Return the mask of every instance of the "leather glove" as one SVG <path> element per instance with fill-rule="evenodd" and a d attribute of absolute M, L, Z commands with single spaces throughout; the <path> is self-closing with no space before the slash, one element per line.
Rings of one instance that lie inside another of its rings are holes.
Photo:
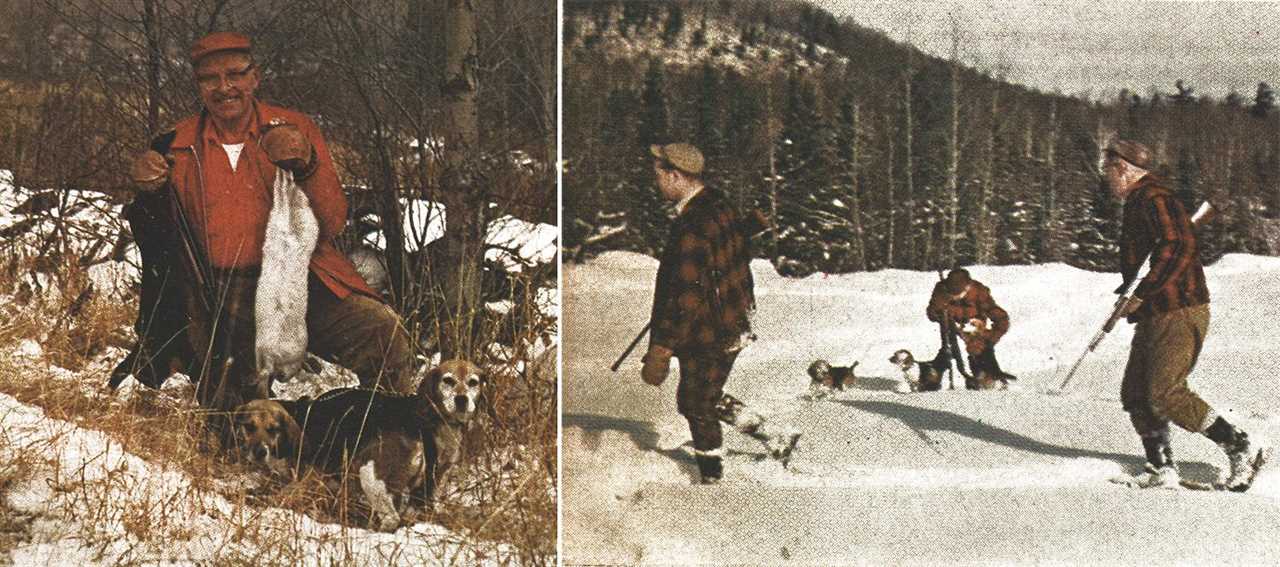
<path fill-rule="evenodd" d="M 643 365 L 641 374 L 644 382 L 654 386 L 659 386 L 667 379 L 670 369 L 670 360 L 674 352 L 667 348 L 659 345 L 654 345 L 642 359 Z"/>
<path fill-rule="evenodd" d="M 148 150 L 135 158 L 130 165 L 129 174 L 131 180 L 140 191 L 154 191 L 163 186 L 168 180 L 170 173 L 170 166 L 165 157 L 153 150 Z"/>
<path fill-rule="evenodd" d="M 294 172 L 296 182 L 308 178 L 315 168 L 316 161 L 313 147 L 308 139 L 294 124 L 282 124 L 269 128 L 262 137 L 260 145 L 267 155 L 269 160 L 278 167 Z"/>
<path fill-rule="evenodd" d="M 1143 300 L 1135 296 L 1129 298 L 1122 308 L 1120 315 L 1131 322 L 1134 322 L 1133 316 L 1140 308 L 1143 302 Z"/>

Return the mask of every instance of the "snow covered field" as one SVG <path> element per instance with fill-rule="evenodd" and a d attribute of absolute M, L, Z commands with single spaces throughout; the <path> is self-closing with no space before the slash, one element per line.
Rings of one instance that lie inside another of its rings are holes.
<path fill-rule="evenodd" d="M 764 456 L 757 443 L 726 428 L 726 478 L 719 486 L 698 486 L 686 423 L 674 407 L 678 368 L 661 388 L 646 386 L 638 378 L 644 342 L 615 375 L 607 369 L 648 317 L 656 259 L 616 251 L 564 270 L 563 479 L 563 557 L 566 564 L 1083 564 L 1280 564 L 1280 466 L 1265 470 L 1248 494 L 1125 488 L 1107 479 L 1142 466 L 1141 446 L 1120 406 L 1118 390 L 1133 328 L 1123 323 L 1086 359 L 1065 395 L 1051 395 L 1107 315 L 1119 275 L 1090 273 L 1063 265 L 970 268 L 1010 313 L 1013 328 L 996 349 L 1003 367 L 1021 378 L 1012 391 L 901 393 L 887 358 L 900 347 L 930 359 L 938 347 L 937 329 L 923 314 L 936 275 L 896 270 L 795 280 L 781 278 L 762 260 L 753 264 L 760 310 L 754 322 L 760 340 L 740 355 L 726 390 L 759 409 L 799 427 L 804 433 L 789 470 Z M 1207 269 L 1213 315 L 1209 338 L 1191 383 L 1218 410 L 1259 440 L 1280 439 L 1280 382 L 1275 375 L 1280 308 L 1280 259 L 1231 254 Z M 1212 481 L 1226 466 L 1225 456 L 1206 438 L 1177 430 L 1173 448 L 1184 477 Z M 818 357 L 842 366 L 860 360 L 855 388 L 822 401 L 807 401 L 807 366 Z"/>

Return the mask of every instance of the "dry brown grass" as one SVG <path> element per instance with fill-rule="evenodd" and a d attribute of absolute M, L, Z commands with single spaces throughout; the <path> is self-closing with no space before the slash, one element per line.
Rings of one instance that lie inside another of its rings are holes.
<path fill-rule="evenodd" d="M 64 277 L 58 292 L 4 305 L 0 325 L 0 345 L 13 345 L 28 338 L 43 341 L 44 361 L 75 372 L 48 372 L 38 365 L 0 358 L 0 391 L 44 410 L 47 416 L 106 434 L 126 452 L 184 474 L 190 484 L 180 491 L 132 498 L 122 507 L 107 501 L 117 495 L 123 474 L 94 479 L 58 478 L 51 482 L 54 492 L 68 494 L 58 515 L 74 519 L 89 532 L 78 535 L 86 545 L 110 546 L 105 534 L 90 528 L 114 522 L 145 547 L 124 556 L 124 562 L 148 558 L 147 553 L 166 549 L 166 542 L 190 539 L 194 534 L 187 513 L 211 493 L 232 502 L 233 513 L 220 515 L 235 539 L 247 545 L 223 550 L 219 563 L 252 565 L 297 564 L 317 542 L 301 540 L 297 521 L 281 521 L 277 508 L 304 514 L 317 521 L 355 527 L 367 526 L 368 508 L 347 488 L 335 490 L 309 473 L 296 480 L 267 479 L 217 449 L 217 441 L 205 431 L 203 413 L 185 396 L 140 388 L 127 398 L 103 392 L 108 371 L 123 353 L 108 351 L 130 327 L 137 306 L 97 297 L 82 298 L 84 277 Z M 451 482 L 444 487 L 430 522 L 444 526 L 474 546 L 476 554 L 495 557 L 488 549 L 494 543 L 510 544 L 515 553 L 495 560 L 534 565 L 555 563 L 556 511 L 555 473 L 556 454 L 555 376 L 542 373 L 497 372 L 492 385 L 496 411 L 480 423 L 468 462 L 456 468 Z M 0 549 L 24 540 L 26 518 L 0 504 Z M 29 477 L 33 463 L 12 462 L 0 465 L 0 503 L 4 502 L 11 482 Z M 340 559 L 360 556 L 352 540 L 336 536 L 324 545 Z M 0 295 L 12 296 L 18 284 L 11 278 L 0 282 Z M 79 300 L 74 316 L 62 317 Z M 23 454 L 39 454 L 32 447 Z"/>
<path fill-rule="evenodd" d="M 14 483 L 29 476 L 32 465 L 29 457 L 20 457 L 0 463 L 0 549 L 10 549 L 31 539 L 30 530 L 31 517 L 9 505 L 7 498 L 1 497 L 8 493 Z M 6 445 L 8 441 L 6 436 L 0 435 L 0 452 L 8 453 Z M 9 563 L 8 555 L 0 556 L 0 565 L 4 565 Z"/>

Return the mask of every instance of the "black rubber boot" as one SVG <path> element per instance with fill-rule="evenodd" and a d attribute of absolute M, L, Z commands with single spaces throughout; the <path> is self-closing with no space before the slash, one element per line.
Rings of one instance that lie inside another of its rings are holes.
<path fill-rule="evenodd" d="M 723 475 L 723 465 L 721 456 L 717 454 L 708 454 L 698 453 L 696 457 L 700 475 L 700 482 L 703 484 L 715 484 L 719 482 Z"/>
<path fill-rule="evenodd" d="M 1166 426 L 1158 430 L 1141 436 L 1143 446 L 1148 464 L 1157 469 L 1174 464 L 1171 447 L 1170 429 Z"/>

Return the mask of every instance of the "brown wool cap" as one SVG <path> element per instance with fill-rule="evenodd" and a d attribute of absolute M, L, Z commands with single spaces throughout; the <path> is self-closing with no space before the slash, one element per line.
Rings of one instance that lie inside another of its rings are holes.
<path fill-rule="evenodd" d="M 701 152 L 695 146 L 685 143 L 673 143 L 665 145 L 650 145 L 650 151 L 653 156 L 666 161 L 671 164 L 677 169 L 689 174 L 698 175 L 702 173 L 704 165 L 704 158 Z"/>
<path fill-rule="evenodd" d="M 944 287 L 948 293 L 955 295 L 964 291 L 965 287 L 972 281 L 968 271 L 962 268 L 957 268 L 948 273 L 944 281 Z"/>
<path fill-rule="evenodd" d="M 1135 166 L 1145 170 L 1150 170 L 1152 165 L 1152 155 L 1150 150 L 1144 145 L 1140 143 L 1128 140 L 1117 140 L 1110 143 L 1104 151 L 1109 155 L 1116 155 Z"/>
<path fill-rule="evenodd" d="M 192 65 L 196 65 L 200 59 L 213 53 L 224 51 L 238 51 L 249 52 L 251 48 L 251 42 L 249 38 L 241 34 L 233 32 L 214 32 L 203 37 L 192 45 L 190 53 L 190 60 Z"/>

